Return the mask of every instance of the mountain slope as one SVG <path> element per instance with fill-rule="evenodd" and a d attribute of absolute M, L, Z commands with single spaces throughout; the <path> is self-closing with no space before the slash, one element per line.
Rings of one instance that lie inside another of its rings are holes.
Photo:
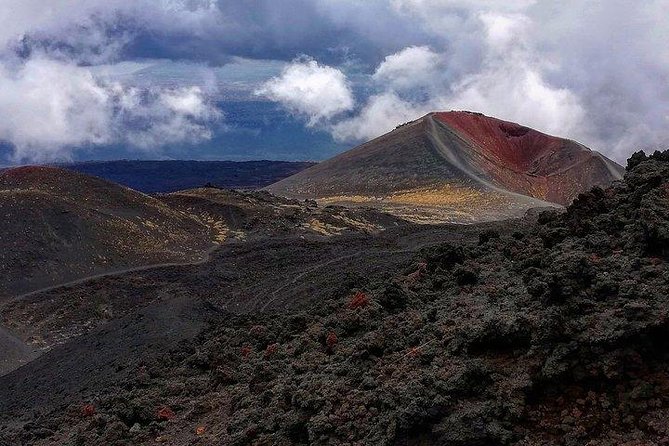
<path fill-rule="evenodd" d="M 162 271 L 183 287 L 189 275 L 198 287 L 176 293 L 65 344 L 0 379 L 0 445 L 190 445 L 197 444 L 264 445 L 424 445 L 475 446 L 596 445 L 665 445 L 669 428 L 669 300 L 669 154 L 633 155 L 624 181 L 583 194 L 563 212 L 545 212 L 534 218 L 477 225 L 415 225 L 372 238 L 333 238 L 324 243 L 300 238 L 261 240 L 254 246 L 227 244 L 199 271 Z M 119 277 L 106 288 L 135 296 L 131 288 L 148 281 Z M 263 310 L 248 301 L 272 302 L 271 289 L 284 301 Z M 396 253 L 403 244 L 410 252 Z"/>
<path fill-rule="evenodd" d="M 0 274 L 4 278 L 0 284 L 0 297 L 18 294 L 96 274 L 156 263 L 185 262 L 199 259 L 211 244 L 212 235 L 209 228 L 184 212 L 175 211 L 159 200 L 106 181 L 62 169 L 47 167 L 23 167 L 0 171 L 0 230 L 3 234 L 0 243 Z"/>
<path fill-rule="evenodd" d="M 516 215 L 532 207 L 546 206 L 550 203 L 567 204 L 580 193 L 594 186 L 607 184 L 621 177 L 622 167 L 575 142 L 546 135 L 522 126 L 469 112 L 430 113 L 389 133 L 268 187 L 269 192 L 291 197 L 320 199 L 326 202 L 358 202 L 390 206 L 439 206 L 465 219 L 484 220 Z"/>

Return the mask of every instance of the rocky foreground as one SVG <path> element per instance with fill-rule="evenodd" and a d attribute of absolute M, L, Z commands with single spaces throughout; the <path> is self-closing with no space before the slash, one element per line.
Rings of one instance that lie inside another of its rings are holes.
<path fill-rule="evenodd" d="M 193 341 L 176 345 L 158 360 L 144 361 L 125 380 L 55 413 L 36 413 L 0 428 L 0 444 L 136 445 L 141 444 L 200 445 L 279 445 L 302 444 L 410 445 L 654 445 L 669 444 L 669 268 L 669 152 L 632 156 L 624 180 L 607 189 L 596 188 L 580 197 L 564 212 L 548 211 L 513 228 L 481 231 L 477 243 L 447 243 L 425 249 L 390 281 L 370 282 L 358 276 L 319 297 L 319 304 L 279 313 L 231 314 L 215 309 L 211 327 Z"/>

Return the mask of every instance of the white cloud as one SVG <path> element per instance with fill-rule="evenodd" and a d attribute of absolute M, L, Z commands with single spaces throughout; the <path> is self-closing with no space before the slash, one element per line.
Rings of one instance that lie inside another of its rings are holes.
<path fill-rule="evenodd" d="M 669 129 L 663 117 L 669 113 L 669 44 L 669 3 L 665 0 L 651 0 L 635 3 L 633 8 L 626 0 L 609 0 L 605 2 L 585 2 L 581 0 L 567 0 L 559 5 L 543 4 L 529 15 L 535 24 L 532 35 L 538 55 L 554 62 L 550 78 L 568 88 L 580 99 L 586 113 L 584 121 L 592 124 L 592 136 L 583 141 L 622 162 L 634 150 L 669 145 Z"/>
<path fill-rule="evenodd" d="M 343 120 L 330 126 L 329 128 L 335 139 L 342 141 L 358 141 L 371 139 L 390 131 L 399 124 L 415 119 L 428 112 L 428 108 L 421 109 L 420 105 L 411 104 L 401 99 L 394 92 L 387 92 L 370 98 L 356 117 Z"/>
<path fill-rule="evenodd" d="M 184 143 L 193 143 L 210 139 L 212 134 L 208 124 L 221 117 L 220 112 L 210 104 L 205 101 L 202 90 L 198 87 L 185 87 L 173 89 L 154 88 L 147 90 L 136 88 L 125 88 L 117 83 L 113 89 L 113 98 L 116 104 L 116 108 L 109 121 L 118 129 L 117 138 L 141 149 L 153 149 L 167 144 Z"/>
<path fill-rule="evenodd" d="M 199 88 L 142 90 L 117 83 L 106 83 L 95 77 L 88 68 L 37 56 L 14 65 L 0 62 L 0 120 L 0 139 L 13 144 L 15 161 L 68 159 L 76 147 L 125 142 L 141 148 L 154 148 L 165 144 L 200 140 L 211 137 L 206 124 L 218 118 L 219 112 L 205 101 Z"/>
<path fill-rule="evenodd" d="M 483 67 L 478 73 L 466 76 L 453 86 L 450 94 L 440 99 L 444 105 L 454 109 L 465 109 L 482 112 L 501 118 L 521 123 L 545 132 L 576 138 L 588 138 L 591 129 L 585 117 L 585 111 L 579 97 L 568 88 L 555 86 L 550 83 L 547 75 L 554 66 L 539 58 L 533 50 L 530 31 L 531 23 L 526 16 L 518 14 L 502 14 L 486 13 L 479 16 L 484 28 L 487 43 Z"/>
<path fill-rule="evenodd" d="M 303 59 L 295 61 L 284 69 L 281 76 L 268 80 L 256 93 L 280 103 L 293 113 L 306 116 L 310 127 L 324 122 L 354 107 L 354 98 L 347 79 L 344 73 L 336 68 L 320 65 L 315 60 L 307 59 Z"/>
<path fill-rule="evenodd" d="M 412 46 L 404 49 L 397 53 L 387 56 L 384 60 L 377 68 L 373 76 L 374 81 L 387 87 L 397 90 L 404 90 L 424 87 L 432 85 L 444 72 L 445 68 L 445 64 L 441 56 L 426 46 Z"/>
<path fill-rule="evenodd" d="M 502 65 L 466 79 L 455 88 L 454 94 L 442 99 L 444 106 L 450 109 L 463 109 L 482 112 L 497 117 L 526 125 L 548 133 L 580 139 L 588 136 L 588 128 L 584 110 L 579 98 L 567 89 L 556 88 L 548 84 L 539 72 L 527 65 L 513 66 Z"/>
<path fill-rule="evenodd" d="M 390 0 L 392 7 L 398 14 L 415 21 L 415 25 L 426 30 L 434 37 L 445 39 L 450 44 L 461 45 L 464 41 L 467 46 L 481 39 L 480 30 L 476 21 L 478 15 L 490 12 L 498 14 L 508 14 L 523 13 L 539 2 L 535 0 L 487 0 L 483 1 L 475 0 Z"/>
<path fill-rule="evenodd" d="M 331 127 L 336 137 L 351 140 L 375 136 L 392 125 L 381 126 L 371 113 L 391 118 L 394 110 L 401 110 L 399 119 L 414 109 L 416 118 L 430 109 L 472 109 L 532 126 L 544 131 L 579 140 L 621 162 L 633 151 L 643 147 L 666 147 L 669 143 L 669 90 L 667 86 L 669 73 L 669 3 L 665 0 L 650 0 L 631 7 L 626 0 L 595 2 L 584 0 L 568 0 L 558 3 L 546 0 L 507 1 L 439 0 L 389 0 L 393 10 L 429 35 L 429 46 L 413 44 L 408 36 L 406 49 L 389 54 L 381 63 L 372 77 L 376 90 L 354 117 Z M 356 130 L 342 133 L 342 128 Z M 379 97 L 395 99 L 379 101 Z"/>
<path fill-rule="evenodd" d="M 431 111 L 463 109 L 483 112 L 500 118 L 522 123 L 546 132 L 577 137 L 587 137 L 589 133 L 584 109 L 578 97 L 569 89 L 552 86 L 546 79 L 545 72 L 550 67 L 535 57 L 528 44 L 528 19 L 523 15 L 486 13 L 479 16 L 485 43 L 481 69 L 475 73 L 463 76 L 455 83 L 443 75 L 448 63 L 447 53 L 437 53 L 425 47 L 410 47 L 387 57 L 378 67 L 372 79 L 384 93 L 371 97 L 356 116 L 331 126 L 332 133 L 335 138 L 349 141 L 369 139 L 388 131 L 401 122 L 417 118 Z M 428 96 L 406 94 L 407 90 L 416 89 L 428 90 Z"/>
<path fill-rule="evenodd" d="M 7 141 L 17 146 L 17 158 L 31 158 L 43 151 L 44 158 L 57 158 L 62 146 L 77 144 L 98 144 L 109 140 L 111 131 L 108 121 L 111 105 L 109 95 L 105 88 L 98 84 L 88 71 L 75 66 L 40 58 L 36 58 L 17 68 L 0 65 L 0 140 Z"/>
<path fill-rule="evenodd" d="M 512 1 L 504 0 L 487 0 L 483 1 L 475 0 L 391 0 L 391 4 L 398 10 L 420 14 L 425 17 L 430 16 L 437 18 L 445 13 L 454 11 L 465 10 L 472 10 L 476 11 L 487 10 L 491 10 L 503 12 L 510 12 L 523 11 L 529 7 L 537 3 L 537 0 L 516 0 Z"/>
<path fill-rule="evenodd" d="M 531 22 L 527 16 L 520 14 L 504 14 L 489 12 L 479 14 L 479 19 L 484 23 L 485 30 L 486 41 L 490 48 L 496 51 L 513 51 L 515 45 L 524 46 L 526 40 L 527 30 L 530 26 Z"/>
<path fill-rule="evenodd" d="M 197 118 L 209 118 L 210 110 L 206 103 L 203 102 L 202 95 L 202 90 L 198 87 L 190 87 L 179 90 L 163 92 L 160 98 L 161 102 L 171 111 L 177 114 Z"/>
<path fill-rule="evenodd" d="M 207 93 L 199 87 L 183 86 L 160 87 L 152 86 L 142 88 L 111 79 L 108 74 L 116 71 L 117 59 L 139 30 L 161 33 L 181 33 L 197 37 L 220 20 L 219 9 L 215 0 L 49 0 L 4 0 L 0 13 L 0 95 L 0 140 L 12 144 L 14 161 L 44 161 L 70 158 L 77 148 L 114 144 L 122 144 L 146 150 L 169 144 L 200 141 L 212 137 L 208 126 L 221 115 L 206 99 Z M 121 63 L 120 71 L 129 69 Z"/>
<path fill-rule="evenodd" d="M 210 26 L 221 20 L 216 0 L 48 0 L 3 0 L 0 10 L 0 48 L 27 36 L 65 39 L 66 43 L 75 44 L 82 32 L 86 37 L 88 46 L 101 46 L 106 47 L 113 43 L 104 32 L 104 25 L 124 24 L 132 21 L 144 29 L 202 34 Z"/>

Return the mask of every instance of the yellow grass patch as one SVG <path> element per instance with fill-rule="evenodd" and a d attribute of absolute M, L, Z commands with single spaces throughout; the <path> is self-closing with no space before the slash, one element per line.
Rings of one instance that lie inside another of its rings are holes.
<path fill-rule="evenodd" d="M 446 183 L 430 187 L 402 190 L 385 196 L 343 195 L 325 197 L 318 200 L 323 204 L 348 203 L 360 204 L 369 203 L 386 203 L 423 206 L 476 207 L 486 206 L 493 201 L 499 202 L 502 197 L 497 194 L 486 192 L 471 188 Z"/>
<path fill-rule="evenodd" d="M 478 206 L 487 204 L 490 199 L 490 193 L 484 193 L 475 189 L 448 184 L 444 184 L 436 187 L 415 189 L 411 190 L 397 192 L 387 198 L 386 201 L 398 204 L 412 204 L 424 206 Z"/>

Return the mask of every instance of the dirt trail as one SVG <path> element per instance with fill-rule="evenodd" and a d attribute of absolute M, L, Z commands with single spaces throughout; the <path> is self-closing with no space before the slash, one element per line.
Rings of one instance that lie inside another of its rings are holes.
<path fill-rule="evenodd" d="M 22 340 L 1 325 L 0 326 L 0 377 L 20 367 L 24 364 L 40 356 L 40 352 L 33 349 Z M 128 273 L 139 272 L 168 267 L 185 266 L 194 266 L 203 264 L 209 261 L 212 253 L 221 246 L 218 244 L 213 245 L 204 252 L 201 259 L 192 262 L 178 263 L 174 262 L 158 264 L 147 265 L 139 267 L 129 268 L 93 275 L 65 283 L 52 286 L 38 290 L 33 291 L 9 298 L 4 304 L 27 298 L 36 295 L 58 289 L 77 285 L 92 280 L 106 277 L 123 275 Z"/>
<path fill-rule="evenodd" d="M 180 266 L 195 266 L 203 264 L 209 261 L 211 254 L 219 248 L 221 244 L 214 244 L 204 252 L 202 258 L 198 260 L 189 262 L 175 262 L 154 264 L 116 270 L 88 276 L 68 282 L 55 285 L 21 294 L 16 296 L 11 297 L 5 302 L 12 302 L 26 298 L 35 295 L 61 288 L 64 288 L 76 285 L 92 280 L 106 277 L 123 275 L 129 273 L 146 271 L 160 268 Z"/>

